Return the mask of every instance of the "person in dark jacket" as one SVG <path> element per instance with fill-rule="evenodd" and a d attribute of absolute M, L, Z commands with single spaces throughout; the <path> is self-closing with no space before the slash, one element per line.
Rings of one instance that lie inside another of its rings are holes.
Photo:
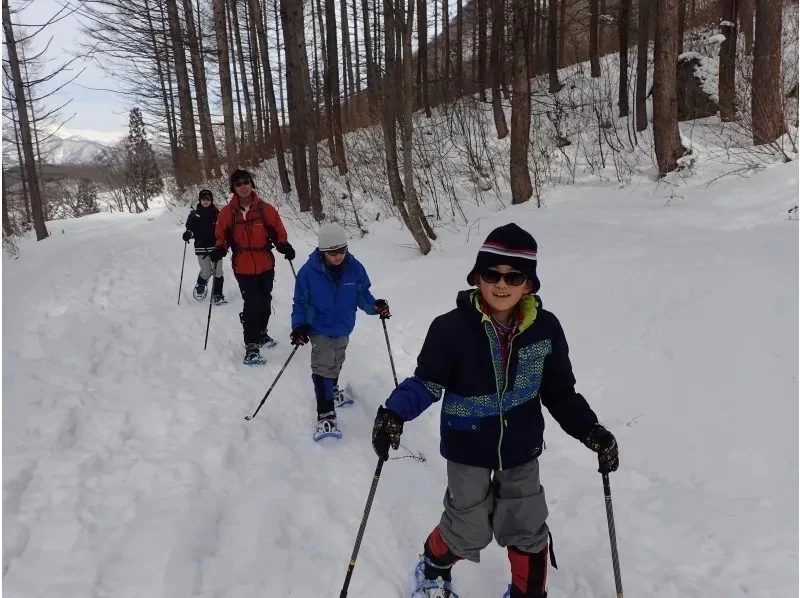
<path fill-rule="evenodd" d="M 450 568 L 462 558 L 478 563 L 480 551 L 494 539 L 508 550 L 512 581 L 505 598 L 545 598 L 549 531 L 546 522 L 548 511 L 539 477 L 538 458 L 542 451 L 544 424 L 542 404 L 566 432 L 598 454 L 600 472 L 616 471 L 619 461 L 615 437 L 601 425 L 583 396 L 577 393 L 564 332 L 556 316 L 544 309 L 537 294 L 540 284 L 536 272 L 537 246 L 533 237 L 514 223 L 492 230 L 482 246 L 467 280 L 479 289 L 459 292 L 455 309 L 433 320 L 424 342 L 414 376 L 402 382 L 378 411 L 373 430 L 373 447 L 381 459 L 387 459 L 389 447 L 398 448 L 404 422 L 414 419 L 435 402 L 441 400 L 440 452 L 447 461 L 448 482 L 442 518 L 424 543 L 424 554 L 415 571 L 416 588 L 413 598 L 453 594 Z"/>
<path fill-rule="evenodd" d="M 390 317 L 389 306 L 385 300 L 374 298 L 370 291 L 370 280 L 363 265 L 348 251 L 346 231 L 337 223 L 328 223 L 318 231 L 318 248 L 314 250 L 297 274 L 292 315 L 292 345 L 302 345 L 310 341 L 312 346 L 311 366 L 318 416 L 316 439 L 326 436 L 341 436 L 337 426 L 335 407 L 353 403 L 339 390 L 338 381 L 350 335 L 354 329 L 357 307 L 369 315 L 378 315 L 383 319 Z"/>
<path fill-rule="evenodd" d="M 253 178 L 248 171 L 237 169 L 230 176 L 230 189 L 232 196 L 228 204 L 221 209 L 215 230 L 216 246 L 211 253 L 211 259 L 216 262 L 222 259 L 230 248 L 232 252 L 231 265 L 242 295 L 244 306 L 240 316 L 245 346 L 245 356 L 243 362 L 248 365 L 260 365 L 266 362 L 259 352 L 262 346 L 273 347 L 275 343 L 268 333 L 274 278 L 275 257 L 272 252 L 273 247 L 291 262 L 295 257 L 295 252 L 287 238 L 287 233 L 276 208 L 261 199 L 256 193 Z"/>
<path fill-rule="evenodd" d="M 222 262 L 212 262 L 210 255 L 215 246 L 215 228 L 219 211 L 213 203 L 213 196 L 211 190 L 204 189 L 199 192 L 199 200 L 195 209 L 191 210 L 186 222 L 186 229 L 182 236 L 185 243 L 194 237 L 194 247 L 200 268 L 193 294 L 196 300 L 203 300 L 207 293 L 207 283 L 213 274 L 214 279 L 212 287 L 212 300 L 216 306 L 226 303 L 223 293 L 224 276 Z"/>

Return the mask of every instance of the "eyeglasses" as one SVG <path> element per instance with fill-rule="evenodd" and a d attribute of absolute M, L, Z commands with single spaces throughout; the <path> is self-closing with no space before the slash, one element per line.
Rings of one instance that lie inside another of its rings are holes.
<path fill-rule="evenodd" d="M 327 250 L 322 253 L 324 253 L 332 257 L 346 254 L 347 252 L 347 246 L 337 249 L 331 250 Z"/>
<path fill-rule="evenodd" d="M 528 278 L 527 274 L 517 271 L 513 271 L 504 273 L 494 270 L 488 269 L 479 273 L 479 275 L 484 282 L 488 284 L 498 284 L 502 278 L 509 286 L 520 286 L 525 283 Z"/>
<path fill-rule="evenodd" d="M 234 182 L 234 187 L 239 187 L 245 185 L 250 185 L 252 180 L 246 179 L 245 180 L 241 180 Z"/>

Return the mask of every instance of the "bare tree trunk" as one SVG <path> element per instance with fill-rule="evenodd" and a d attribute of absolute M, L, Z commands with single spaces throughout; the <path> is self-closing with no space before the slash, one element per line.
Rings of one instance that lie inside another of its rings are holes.
<path fill-rule="evenodd" d="M 651 2 L 657 0 L 639 0 L 638 36 L 637 53 L 636 90 L 635 107 L 636 129 L 638 131 L 646 130 L 648 126 L 648 119 L 646 106 L 647 90 L 648 57 L 649 47 L 649 33 L 650 11 Z"/>
<path fill-rule="evenodd" d="M 492 98 L 493 116 L 498 138 L 503 140 L 508 134 L 508 129 L 503 109 L 501 91 L 503 79 L 503 70 L 500 63 L 500 49 L 504 42 L 504 6 L 502 1 L 492 0 L 491 7 L 492 26 L 491 31 L 491 42 L 489 62 L 492 84 Z"/>
<path fill-rule="evenodd" d="M 456 83 L 459 97 L 463 93 L 464 87 L 463 55 L 464 51 L 463 34 L 463 13 L 462 0 L 457 0 L 456 29 L 457 27 L 456 54 L 456 60 L 455 69 Z"/>
<path fill-rule="evenodd" d="M 384 76 L 377 80 L 382 87 L 383 99 L 383 111 L 382 126 L 384 137 L 385 160 L 389 185 L 393 203 L 398 208 L 404 221 L 408 226 L 408 216 L 405 211 L 403 186 L 400 178 L 398 165 L 397 148 L 398 84 L 397 67 L 395 57 L 395 22 L 393 0 L 382 0 L 383 6 L 383 23 L 384 55 L 385 61 Z"/>
<path fill-rule="evenodd" d="M 282 126 L 285 128 L 287 124 L 286 119 L 287 111 L 285 107 L 285 99 L 283 81 L 283 69 L 281 55 L 281 40 L 280 35 L 281 27 L 279 21 L 279 15 L 278 0 L 274 0 L 275 29 L 276 45 L 276 49 L 278 72 L 279 94 L 281 117 Z M 265 31 L 268 30 L 266 22 L 267 18 L 266 10 L 264 10 Z"/>
<path fill-rule="evenodd" d="M 736 27 L 737 19 L 737 0 L 722 0 L 722 13 L 723 25 L 720 29 L 726 40 L 721 44 L 719 56 L 719 77 L 718 81 L 720 114 L 721 120 L 727 122 L 734 121 L 736 117 L 735 88 L 736 57 L 738 32 Z"/>
<path fill-rule="evenodd" d="M 210 178 L 212 174 L 217 177 L 221 177 L 221 172 L 213 132 L 208 97 L 204 62 L 195 24 L 191 0 L 183 0 L 183 5 L 194 81 L 203 151 L 203 161 L 206 175 Z M 160 77 L 160 64 L 158 69 Z M 148 21 L 150 16 L 148 10 Z"/>
<path fill-rule="evenodd" d="M 24 159 L 24 175 L 28 183 L 30 195 L 34 229 L 38 241 L 48 237 L 48 233 L 43 213 L 42 199 L 34 155 L 30 123 L 28 115 L 25 85 L 22 78 L 14 32 L 11 20 L 8 0 L 2 0 L 2 15 L 7 55 L 14 91 L 14 96 L 19 124 L 19 131 Z"/>
<path fill-rule="evenodd" d="M 372 38 L 370 28 L 369 9 L 368 0 L 362 0 L 362 6 L 363 24 L 366 70 L 367 84 L 369 103 L 371 109 L 375 109 L 376 105 L 376 100 L 374 93 L 376 85 L 375 81 L 376 77 L 375 62 L 372 45 Z"/>
<path fill-rule="evenodd" d="M 174 145 L 173 160 L 173 168 L 178 186 L 182 189 L 185 184 L 181 165 L 184 159 L 183 149 L 179 142 L 178 126 L 176 120 L 175 114 L 174 95 L 172 83 L 172 73 L 170 61 L 170 40 L 167 31 L 166 17 L 163 7 L 163 2 L 157 2 L 161 24 L 161 37 L 164 42 L 164 78 L 167 84 L 167 102 L 168 106 L 166 114 L 167 122 L 170 134 L 170 139 L 171 149 Z"/>
<path fill-rule="evenodd" d="M 226 0 L 212 0 L 216 35 L 222 106 L 225 136 L 226 152 L 226 160 L 229 170 L 236 168 L 238 161 L 233 105 L 228 44 L 228 38 L 226 32 Z"/>
<path fill-rule="evenodd" d="M 421 103 L 425 110 L 426 117 L 430 118 L 432 114 L 431 112 L 429 86 L 428 40 L 427 4 L 426 0 L 418 0 L 418 36 L 419 42 L 418 61 L 419 69 L 421 72 Z"/>
<path fill-rule="evenodd" d="M 784 115 L 781 94 L 781 43 L 782 13 L 780 0 L 756 0 L 756 15 L 752 85 L 752 107 L 753 139 L 755 146 L 773 142 L 785 132 Z"/>
<path fill-rule="evenodd" d="M 398 15 L 405 15 L 405 25 L 402 30 L 403 64 L 403 95 L 402 130 L 403 166 L 406 204 L 408 212 L 409 228 L 423 255 L 427 255 L 431 249 L 431 244 L 424 226 L 425 218 L 417 196 L 414 182 L 413 159 L 413 116 L 414 94 L 412 89 L 413 85 L 413 69 L 412 36 L 414 17 L 415 0 L 407 0 L 407 6 L 403 6 L 406 0 L 399 0 Z M 428 226 L 428 232 L 432 232 Z M 432 234 L 433 239 L 437 238 Z"/>
<path fill-rule="evenodd" d="M 618 26 L 619 48 L 620 75 L 618 100 L 619 102 L 619 117 L 625 117 L 629 115 L 628 65 L 629 45 L 630 16 L 632 0 L 621 0 L 619 5 Z M 683 4 L 682 0 L 679 1 Z"/>
<path fill-rule="evenodd" d="M 681 1 L 679 5 L 678 22 L 678 55 L 683 54 L 684 45 L 684 41 L 685 25 L 686 5 L 685 1 Z M 628 2 L 631 0 L 627 0 Z"/>
<path fill-rule="evenodd" d="M 739 10 L 739 16 L 741 29 L 744 36 L 745 49 L 746 55 L 752 55 L 753 51 L 754 35 L 754 12 L 756 0 L 738 0 Z"/>
<path fill-rule="evenodd" d="M 442 0 L 442 21 L 444 41 L 443 59 L 444 61 L 444 74 L 442 84 L 442 96 L 445 104 L 449 103 L 450 99 L 451 56 L 450 39 L 449 4 L 449 0 Z"/>
<path fill-rule="evenodd" d="M 333 160 L 342 175 L 346 174 L 347 169 L 342 136 L 342 121 L 339 82 L 338 53 L 336 27 L 335 0 L 325 0 L 326 14 L 326 41 L 327 47 L 326 84 L 325 89 L 331 108 L 331 119 L 334 142 L 334 151 Z"/>
<path fill-rule="evenodd" d="M 246 140 L 246 132 L 243 114 L 237 67 L 236 45 L 233 39 L 234 38 L 231 12 L 229 9 L 226 13 L 227 33 L 228 38 L 233 44 L 230 48 L 232 53 L 230 66 L 233 77 L 237 111 L 238 115 L 240 131 L 239 161 L 249 162 L 250 157 L 249 150 Z M 232 0 L 227 0 L 228 4 L 227 7 L 231 9 L 231 4 Z"/>
<path fill-rule="evenodd" d="M 263 17 L 259 0 L 248 0 L 252 17 L 256 24 L 262 67 L 264 71 L 266 93 L 269 106 L 270 130 L 283 192 L 288 194 L 291 190 L 282 142 L 280 125 L 278 119 L 278 113 L 275 95 L 267 42 Z"/>
<path fill-rule="evenodd" d="M 531 112 L 531 93 L 528 61 L 529 49 L 526 40 L 530 32 L 531 6 L 527 0 L 512 0 L 513 18 L 512 40 L 513 46 L 512 68 L 513 72 L 513 85 L 511 125 L 510 172 L 513 205 L 529 201 L 533 191 L 528 166 L 528 153 Z"/>
<path fill-rule="evenodd" d="M 659 172 L 662 177 L 677 167 L 677 160 L 685 153 L 681 144 L 677 113 L 678 6 L 681 0 L 657 0 L 653 97 L 653 132 L 656 158 Z"/>
<path fill-rule="evenodd" d="M 198 150 L 188 71 L 177 4 L 177 0 L 166 0 L 167 15 L 175 61 L 175 70 L 177 83 L 180 112 L 181 132 L 186 160 L 182 166 L 188 174 L 188 182 L 196 182 L 200 179 Z"/>
<path fill-rule="evenodd" d="M 560 3 L 558 46 L 559 67 L 562 68 L 566 66 L 565 43 L 567 33 L 566 10 L 566 6 L 567 0 L 561 0 Z"/>
<path fill-rule="evenodd" d="M 549 91 L 551 93 L 556 93 L 561 90 L 562 86 L 558 77 L 558 4 L 557 0 L 548 0 L 548 29 Z"/>
<path fill-rule="evenodd" d="M 0 187 L 2 187 L 2 224 L 4 237 L 11 237 L 14 232 L 9 215 L 7 192 L 8 194 L 8 186 L 6 180 L 6 174 L 4 169 L 2 172 L 2 183 Z"/>
<path fill-rule="evenodd" d="M 477 0 L 478 22 L 477 20 L 478 32 L 478 42 L 477 79 L 480 96 L 482 101 L 485 101 L 487 84 L 486 80 L 487 64 L 487 30 L 488 20 L 486 0 Z"/>
<path fill-rule="evenodd" d="M 261 91 L 261 84 L 260 63 L 257 39 L 256 26 L 247 2 L 245 2 L 245 12 L 248 53 L 250 58 L 255 104 L 256 138 L 256 154 L 259 158 L 263 158 L 265 154 L 265 147 L 264 124 L 266 120 L 264 113 L 263 97 Z"/>
<path fill-rule="evenodd" d="M 18 132 L 17 123 L 19 119 L 16 110 L 16 103 L 11 101 L 12 121 L 15 142 L 20 170 L 20 179 L 23 193 L 23 197 L 25 212 L 25 219 L 24 223 L 27 230 L 30 226 L 32 221 L 31 213 L 30 200 L 26 175 L 26 169 L 21 142 L 21 137 Z"/>
<path fill-rule="evenodd" d="M 251 100 L 245 65 L 244 55 L 239 22 L 239 13 L 237 7 L 237 0 L 231 0 L 231 15 L 232 27 L 236 44 L 242 90 L 244 98 L 246 119 L 246 123 L 244 129 L 245 147 L 247 147 L 247 154 L 250 159 L 254 158 L 255 136 Z"/>
<path fill-rule="evenodd" d="M 320 220 L 322 217 L 320 205 L 313 205 L 309 187 L 308 166 L 305 148 L 311 137 L 309 129 L 313 129 L 308 104 L 310 94 L 307 65 L 307 55 L 305 43 L 303 5 L 302 0 L 281 0 L 281 20 L 283 27 L 286 58 L 287 86 L 290 114 L 290 136 L 292 141 L 293 169 L 297 193 L 301 212 L 312 210 L 315 219 Z"/>
<path fill-rule="evenodd" d="M 589 47 L 591 70 L 591 76 L 596 78 L 601 76 L 601 71 L 599 59 L 599 11 L 598 0 L 589 0 L 590 16 L 590 43 Z"/>
<path fill-rule="evenodd" d="M 354 77 L 353 70 L 352 49 L 350 43 L 349 27 L 347 17 L 347 4 L 346 0 L 340 0 L 340 15 L 342 35 L 343 63 L 345 67 L 346 80 L 347 86 L 344 95 L 346 105 L 346 109 L 349 113 L 349 97 L 354 94 Z"/>
<path fill-rule="evenodd" d="M 358 13 L 357 0 L 352 0 L 353 30 L 354 45 L 355 65 L 355 87 L 356 85 L 355 93 L 357 94 L 361 91 L 362 83 L 359 46 L 358 25 Z"/>

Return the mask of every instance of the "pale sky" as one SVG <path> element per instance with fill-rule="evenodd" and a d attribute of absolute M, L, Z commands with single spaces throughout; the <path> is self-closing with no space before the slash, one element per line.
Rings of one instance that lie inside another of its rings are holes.
<path fill-rule="evenodd" d="M 112 141 L 127 133 L 128 111 L 118 95 L 110 91 L 100 91 L 96 89 L 116 89 L 115 83 L 96 66 L 87 61 L 76 65 L 76 72 L 85 66 L 85 71 L 61 92 L 59 104 L 72 97 L 73 102 L 62 111 L 64 117 L 76 114 L 59 134 L 64 135 L 76 134 L 103 142 Z M 36 48 L 43 48 L 49 38 L 53 37 L 47 56 L 54 60 L 50 65 L 54 68 L 67 60 L 78 51 L 78 44 L 86 39 L 81 36 L 79 22 L 74 14 L 57 23 L 50 25 L 35 38 Z M 63 0 L 33 0 L 30 6 L 13 17 L 15 23 L 34 24 L 45 24 L 63 5 Z M 47 102 L 56 107 L 58 100 L 54 97 Z M 12 10 L 20 4 L 11 0 Z M 66 80 L 63 74 L 61 81 Z"/>

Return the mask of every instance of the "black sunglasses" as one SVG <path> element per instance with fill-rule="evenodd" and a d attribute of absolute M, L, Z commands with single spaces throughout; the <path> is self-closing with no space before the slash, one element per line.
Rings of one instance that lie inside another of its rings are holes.
<path fill-rule="evenodd" d="M 347 246 L 341 248 L 333 250 L 327 250 L 323 252 L 327 254 L 327 255 L 332 256 L 336 256 L 343 255 L 347 253 Z"/>
<path fill-rule="evenodd" d="M 211 195 L 206 194 L 199 197 L 200 201 L 206 201 L 204 200 L 212 201 L 212 199 L 213 199 Z"/>
<path fill-rule="evenodd" d="M 497 284 L 502 279 L 510 286 L 521 286 L 527 281 L 528 277 L 526 274 L 518 271 L 513 271 L 504 273 L 494 270 L 488 269 L 479 273 L 479 275 L 484 282 L 488 284 Z"/>
<path fill-rule="evenodd" d="M 246 185 L 252 184 L 251 180 L 249 179 L 243 179 L 245 180 L 241 180 L 234 182 L 234 187 L 238 187 L 248 184 Z"/>

